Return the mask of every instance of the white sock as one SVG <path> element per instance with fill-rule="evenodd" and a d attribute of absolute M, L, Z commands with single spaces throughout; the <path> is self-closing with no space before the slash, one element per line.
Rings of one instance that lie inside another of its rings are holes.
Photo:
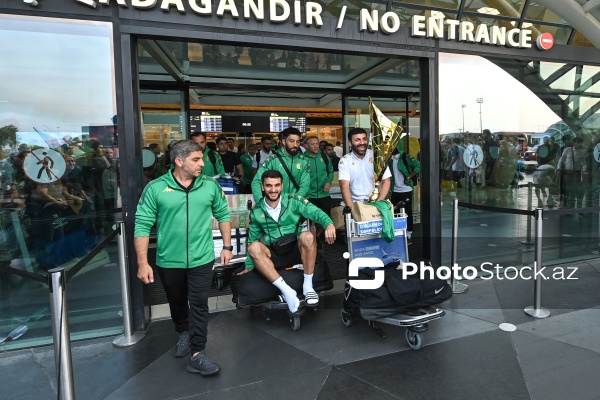
<path fill-rule="evenodd" d="M 273 283 L 282 293 L 285 299 L 289 309 L 292 312 L 296 312 L 299 307 L 299 300 L 296 291 L 287 284 L 282 277 L 277 278 Z"/>
<path fill-rule="evenodd" d="M 304 294 L 306 294 L 308 292 L 314 292 L 312 278 L 313 280 L 313 274 L 304 274 L 303 293 Z"/>
<path fill-rule="evenodd" d="M 306 297 L 307 293 L 315 293 L 315 291 L 313 287 L 313 274 L 304 274 L 303 293 Z M 318 302 L 318 298 L 311 298 L 313 299 L 306 298 L 306 304 L 309 305 L 316 305 Z"/>

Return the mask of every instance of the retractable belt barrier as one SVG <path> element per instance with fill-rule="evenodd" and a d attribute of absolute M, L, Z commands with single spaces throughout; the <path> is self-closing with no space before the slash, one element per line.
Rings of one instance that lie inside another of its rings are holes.
<path fill-rule="evenodd" d="M 452 251 L 451 256 L 453 265 L 457 264 L 458 238 L 458 207 L 461 206 L 465 208 L 476 209 L 516 215 L 534 216 L 536 221 L 535 230 L 535 241 L 534 290 L 534 302 L 533 306 L 529 306 L 524 309 L 525 313 L 535 318 L 545 318 L 550 315 L 550 311 L 541 307 L 541 301 L 542 279 L 536 272 L 542 268 L 542 261 L 543 218 L 544 213 L 556 215 L 567 214 L 574 214 L 572 209 L 565 213 L 565 210 L 545 211 L 541 208 L 537 208 L 534 210 L 521 210 L 464 203 L 455 198 L 453 201 L 453 218 L 452 241 Z M 457 281 L 453 273 L 452 280 L 452 285 L 453 293 L 463 293 L 468 290 L 468 286 Z M 599 208 L 587 208 L 597 212 Z M 577 209 L 577 211 L 585 210 L 587 209 Z"/>
<path fill-rule="evenodd" d="M 57 391 L 59 400 L 71 400 L 75 398 L 74 392 L 72 361 L 67 306 L 65 301 L 66 284 L 118 235 L 118 252 L 122 294 L 124 327 L 124 334 L 114 339 L 113 344 L 118 347 L 125 347 L 136 343 L 144 337 L 144 332 L 132 332 L 132 327 L 130 313 L 130 302 L 125 233 L 125 227 L 123 222 L 119 222 L 116 229 L 100 242 L 92 251 L 82 258 L 72 267 L 68 271 L 63 267 L 49 269 L 46 275 L 31 272 L 8 266 L 0 266 L 1 271 L 47 284 L 49 288 L 55 359 L 57 379 Z"/>

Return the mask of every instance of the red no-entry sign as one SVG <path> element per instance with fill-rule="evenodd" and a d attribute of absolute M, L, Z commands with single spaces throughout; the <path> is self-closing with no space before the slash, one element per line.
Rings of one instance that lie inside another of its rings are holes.
<path fill-rule="evenodd" d="M 537 47 L 541 50 L 548 50 L 552 48 L 554 44 L 554 38 L 552 34 L 548 32 L 544 32 L 546 33 L 543 33 L 539 36 L 538 37 L 536 41 Z"/>

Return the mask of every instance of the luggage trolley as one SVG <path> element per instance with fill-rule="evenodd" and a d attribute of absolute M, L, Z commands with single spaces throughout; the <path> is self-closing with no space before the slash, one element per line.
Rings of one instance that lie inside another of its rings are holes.
<path fill-rule="evenodd" d="M 406 221 L 407 217 L 402 208 L 399 214 L 394 214 L 394 221 L 395 239 L 390 243 L 381 240 L 381 233 L 382 220 L 357 222 L 352 219 L 350 212 L 345 212 L 346 232 L 348 248 L 348 253 L 344 255 L 350 261 L 358 257 L 364 256 L 380 258 L 385 265 L 395 261 L 408 262 L 408 249 L 406 233 Z M 422 308 L 410 309 L 401 313 L 374 319 L 368 321 L 370 329 L 385 339 L 385 334 L 381 328 L 377 327 L 377 322 L 406 328 L 405 335 L 408 346 L 414 350 L 419 350 L 423 345 L 422 333 L 427 331 L 429 322 L 445 316 L 445 310 L 435 307 L 420 307 Z M 348 328 L 354 323 L 354 315 L 342 307 L 341 314 L 342 323 Z"/>
<path fill-rule="evenodd" d="M 271 311 L 283 311 L 287 313 L 289 323 L 292 330 L 297 332 L 300 328 L 301 322 L 301 317 L 306 314 L 306 309 L 312 309 L 315 313 L 318 309 L 318 305 L 309 305 L 299 291 L 303 279 L 302 274 L 303 269 L 301 264 L 290 266 L 284 269 L 278 271 L 290 286 L 294 287 L 298 293 L 299 297 L 299 309 L 295 312 L 290 312 L 287 303 L 281 294 L 274 295 L 271 299 L 250 305 L 240 305 L 235 298 L 235 293 L 234 289 L 234 302 L 238 309 L 254 307 L 260 307 L 263 318 L 267 321 L 271 321 Z M 310 230 L 311 221 L 306 220 L 302 225 L 302 231 L 306 231 Z M 315 290 L 320 291 L 327 290 L 334 286 L 331 280 L 331 286 L 321 288 L 315 285 Z M 268 285 L 270 289 L 273 285 L 270 283 Z M 317 253 L 317 262 L 320 256 Z M 322 268 L 327 268 L 324 264 Z M 324 281 L 322 285 L 327 285 Z"/>
<path fill-rule="evenodd" d="M 213 265 L 213 280 L 216 290 L 221 291 L 225 288 L 228 279 L 233 271 L 246 261 L 246 248 L 247 244 L 248 228 L 233 228 L 231 231 L 231 236 L 234 255 L 227 266 L 220 264 L 220 256 L 215 258 L 215 262 Z M 221 235 L 219 230 L 213 230 L 213 237 L 215 244 L 215 248 L 222 247 L 223 244 Z M 249 213 L 253 206 L 252 200 L 248 200 L 245 207 Z"/>

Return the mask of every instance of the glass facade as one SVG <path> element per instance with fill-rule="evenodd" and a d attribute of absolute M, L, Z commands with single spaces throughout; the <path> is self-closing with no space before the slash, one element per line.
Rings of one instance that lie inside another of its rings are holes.
<path fill-rule="evenodd" d="M 0 185 L 0 263 L 44 277 L 49 268 L 63 267 L 68 271 L 76 267 L 78 263 L 113 231 L 114 214 L 120 207 L 118 141 L 112 41 L 112 27 L 110 23 L 0 15 L 0 75 L 2 79 L 0 97 Z M 117 332 L 123 324 L 119 316 L 121 304 L 116 242 L 112 242 L 103 248 L 69 281 L 67 297 L 71 330 L 74 337 L 88 337 Z M 0 343 L 0 350 L 15 347 L 28 347 L 51 338 L 48 288 L 44 283 L 1 271 L 0 337 L 18 328 L 28 332 L 19 339 Z"/>
<path fill-rule="evenodd" d="M 534 259 L 532 242 L 535 238 L 534 219 L 524 213 L 539 208 L 544 210 L 543 228 L 544 264 L 598 257 L 599 252 L 600 134 L 598 123 L 599 102 L 597 97 L 599 69 L 595 66 L 560 63 L 515 61 L 443 54 L 440 58 L 440 182 L 442 194 L 443 237 L 451 237 L 452 199 L 457 198 L 463 203 L 487 207 L 483 209 L 460 208 L 459 221 L 459 265 L 465 265 L 486 255 L 491 263 L 506 266 L 531 265 Z M 450 262 L 450 241 L 444 241 L 444 261 Z M 467 89 L 465 85 L 474 80 L 478 82 L 477 88 Z M 457 87 L 464 87 L 458 96 L 452 91 Z M 454 82 L 449 83 L 449 76 L 454 76 Z M 456 75 L 458 68 L 465 75 Z"/>
<path fill-rule="evenodd" d="M 544 252 L 551 261 L 598 256 L 599 151 L 599 66 L 503 58 L 484 60 L 478 57 L 444 54 L 440 56 L 440 98 L 419 102 L 424 64 L 418 57 L 437 57 L 439 48 L 420 44 L 418 38 L 410 38 L 393 48 L 380 31 L 382 47 L 364 31 L 350 40 L 339 31 L 321 29 L 318 46 L 294 33 L 291 21 L 278 48 L 267 40 L 275 31 L 246 31 L 241 18 L 221 30 L 214 35 L 207 26 L 194 32 L 187 23 L 181 23 L 182 35 L 172 8 L 164 22 L 164 38 L 145 29 L 162 23 L 153 10 L 136 11 L 136 17 L 122 18 L 118 12 L 132 12 L 111 3 L 98 9 L 114 8 L 114 16 L 124 27 L 120 43 L 126 48 L 114 49 L 111 23 L 90 21 L 104 17 L 82 12 L 89 21 L 0 14 L 0 194 L 0 264 L 43 276 L 49 268 L 60 266 L 72 269 L 113 231 L 114 215 L 121 208 L 119 141 L 117 126 L 127 119 L 135 145 L 126 172 L 131 211 L 134 207 L 133 192 L 160 174 L 169 142 L 188 137 L 190 113 L 225 106 L 249 111 L 253 108 L 305 108 L 307 120 L 320 112 L 328 122 L 307 124 L 307 133 L 331 142 L 343 141 L 345 127 L 370 127 L 366 97 L 370 95 L 386 116 L 404 125 L 415 141 L 408 142 L 409 153 L 418 156 L 421 130 L 420 108 L 432 106 L 439 119 L 439 175 L 422 176 L 414 196 L 415 222 L 419 222 L 421 191 L 432 180 L 441 182 L 443 262 L 449 261 L 450 201 L 457 197 L 464 203 L 502 208 L 504 212 L 461 209 L 461 262 L 487 253 L 499 262 L 527 264 L 533 256 L 531 247 L 520 247 L 532 236 L 531 218 L 518 213 L 540 207 L 546 211 L 548 236 Z M 442 17 L 510 28 L 532 28 L 534 40 L 543 32 L 552 32 L 556 43 L 590 46 L 589 41 L 556 14 L 532 0 L 322 1 L 323 16 L 337 18 L 343 6 L 348 6 L 345 18 L 355 23 L 361 10 L 393 11 L 400 17 L 402 29 L 410 26 L 412 15 Z M 70 329 L 77 338 L 119 332 L 122 322 L 116 245 L 113 241 L 103 247 L 69 284 Z M 17 340 L 0 342 L 0 350 L 48 342 L 50 335 L 47 286 L 7 272 L 0 269 L 0 338 L 17 328 L 29 332 Z M 127 40 L 137 44 L 135 60 L 122 60 L 116 71 L 134 74 L 134 99 L 128 90 L 116 90 L 114 57 L 128 56 Z M 222 132 L 233 138 L 235 146 L 258 141 L 264 132 L 229 131 Z M 122 102 L 141 106 L 132 114 L 117 116 L 116 101 L 123 91 Z M 458 171 L 454 157 L 469 153 L 479 165 Z M 233 34 L 263 35 L 263 41 L 237 43 Z M 475 53 L 482 47 L 466 47 L 456 42 L 457 53 Z M 143 301 L 140 289 L 137 294 L 138 320 Z M 555 172 L 568 164 L 575 173 Z M 15 15 L 23 9 L 1 6 Z M 50 11 L 54 17 L 67 11 L 59 8 Z M 46 10 L 32 8 L 30 14 L 42 15 Z M 435 114 L 424 129 L 437 125 Z M 555 60 L 560 57 L 547 52 L 543 57 Z M 480 147 L 478 155 L 466 146 Z M 216 132 L 209 132 L 209 141 L 215 140 Z M 546 146 L 546 137 L 558 147 Z M 428 72 L 435 80 L 437 69 Z"/>

